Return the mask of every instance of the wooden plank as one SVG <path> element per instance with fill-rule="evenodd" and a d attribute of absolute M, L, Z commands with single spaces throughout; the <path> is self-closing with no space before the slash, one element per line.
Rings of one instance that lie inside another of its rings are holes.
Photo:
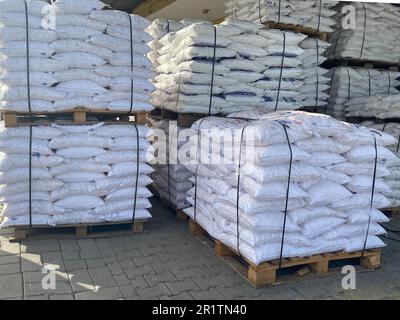
<path fill-rule="evenodd" d="M 184 222 L 188 221 L 189 218 L 188 217 L 183 210 L 179 209 L 176 209 L 176 217 L 178 221 Z"/>
<path fill-rule="evenodd" d="M 193 220 L 189 220 L 189 229 L 190 233 L 194 236 L 198 236 L 203 235 L 204 231 L 202 227 Z"/>
<path fill-rule="evenodd" d="M 312 37 L 316 37 L 320 39 L 320 40 L 327 41 L 328 37 L 328 33 L 326 32 L 317 31 L 313 29 L 299 25 L 286 24 L 282 23 L 278 23 L 270 21 L 268 21 L 263 24 L 269 29 L 287 30 L 292 31 L 298 33 L 302 33 Z"/>
<path fill-rule="evenodd" d="M 103 122 L 131 124 L 145 124 L 147 120 L 147 112 L 135 112 L 129 115 L 125 112 L 114 112 L 107 110 L 98 110 L 77 109 L 73 110 L 68 110 L 60 112 L 54 112 L 46 113 L 34 112 L 30 113 L 24 112 L 17 112 L 5 111 L 1 113 L 6 127 L 12 127 L 32 125 L 48 125 L 53 123 L 62 124 L 64 123 L 69 124 L 83 124 Z M 95 121 L 89 121 L 89 115 L 93 115 L 99 119 Z"/>
<path fill-rule="evenodd" d="M 154 13 L 159 11 L 168 6 L 172 4 L 178 0 L 147 0 L 143 2 L 133 10 L 133 13 L 141 16 L 146 17 Z"/>
<path fill-rule="evenodd" d="M 31 228 L 28 226 L 18 226 L 14 228 L 14 240 L 23 240 L 27 238 L 33 234 L 40 236 L 44 236 L 46 231 L 54 231 L 54 229 L 72 229 L 75 231 L 70 235 L 79 238 L 84 238 L 98 234 L 103 236 L 106 231 L 93 231 L 91 227 L 110 227 L 121 225 L 131 225 L 131 233 L 144 233 L 144 224 L 150 220 L 137 220 L 132 225 L 132 221 L 109 222 L 89 224 L 67 225 L 52 226 L 44 225 L 36 225 Z M 119 229 L 113 232 L 119 233 Z M 57 233 L 51 233 L 52 236 Z M 89 233 L 89 228 L 91 229 Z"/>

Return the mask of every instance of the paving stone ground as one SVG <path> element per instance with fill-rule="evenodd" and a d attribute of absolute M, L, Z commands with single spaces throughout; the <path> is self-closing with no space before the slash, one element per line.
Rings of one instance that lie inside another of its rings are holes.
<path fill-rule="evenodd" d="M 357 290 L 344 290 L 341 285 L 343 275 L 338 273 L 321 278 L 311 277 L 294 282 L 261 289 L 255 289 L 222 262 L 203 244 L 189 234 L 186 224 L 176 220 L 172 211 L 164 208 L 154 199 L 153 221 L 145 226 L 145 233 L 140 235 L 115 235 L 98 239 L 58 239 L 38 240 L 34 238 L 19 242 L 9 242 L 9 231 L 3 230 L 0 235 L 0 299 L 55 299 L 70 300 L 93 299 L 126 299 L 130 300 L 151 299 L 167 300 L 190 299 L 343 299 L 400 299 L 400 242 L 388 240 L 388 247 L 384 250 L 381 268 L 373 272 L 360 269 L 357 273 Z M 43 266 L 55 268 L 56 289 L 42 287 Z M 392 221 L 389 226 L 393 229 L 400 230 L 400 221 Z M 390 238 L 400 238 L 394 234 L 390 234 Z"/>

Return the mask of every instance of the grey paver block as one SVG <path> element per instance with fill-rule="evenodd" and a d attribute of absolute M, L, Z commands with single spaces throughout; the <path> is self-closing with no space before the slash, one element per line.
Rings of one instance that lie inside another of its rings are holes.
<path fill-rule="evenodd" d="M 19 255 L 6 255 L 4 256 L 0 256 L 0 266 L 3 265 L 11 264 L 20 263 L 20 259 Z"/>
<path fill-rule="evenodd" d="M 0 256 L 13 255 L 19 254 L 21 252 L 20 248 L 20 244 L 18 243 L 2 242 L 0 248 Z"/>
<path fill-rule="evenodd" d="M 22 297 L 23 294 L 22 289 L 22 274 L 10 274 L 8 275 L 0 275 L 0 299 L 11 298 L 15 298 Z"/>
<path fill-rule="evenodd" d="M 222 300 L 227 299 L 221 294 L 223 293 L 219 292 L 216 288 L 210 288 L 209 290 L 201 291 L 190 291 L 189 293 L 193 296 L 195 300 Z"/>
<path fill-rule="evenodd" d="M 227 285 L 224 280 L 217 275 L 217 276 L 210 277 L 208 278 L 204 278 L 194 279 L 195 282 L 199 285 L 202 290 L 207 290 L 207 289 L 219 286 L 223 286 L 221 287 L 227 286 Z"/>
<path fill-rule="evenodd" d="M 146 280 L 144 276 L 139 276 L 131 280 L 131 282 L 132 286 L 136 289 L 140 289 L 147 288 L 150 286 L 148 282 Z"/>
<path fill-rule="evenodd" d="M 120 292 L 119 288 L 115 287 L 110 287 L 112 288 L 102 288 L 96 291 L 90 291 L 80 292 L 76 294 L 75 295 L 76 300 L 113 300 L 122 299 L 123 297 L 122 293 Z"/>
<path fill-rule="evenodd" d="M 145 275 L 145 277 L 150 286 L 153 286 L 157 284 L 166 282 L 168 281 L 172 282 L 177 281 L 176 277 L 169 271 L 165 271 L 161 273 L 152 274 L 150 275 Z"/>
<path fill-rule="evenodd" d="M 56 282 L 56 287 L 53 291 L 53 289 L 44 289 L 41 282 L 39 283 L 25 283 L 24 285 L 25 295 L 28 296 L 44 295 L 57 294 L 68 294 L 72 293 L 71 287 L 69 283 L 65 282 L 59 282 Z"/>
<path fill-rule="evenodd" d="M 57 294 L 53 295 L 50 295 L 50 300 L 74 300 L 74 296 L 71 294 Z"/>
<path fill-rule="evenodd" d="M 166 285 L 173 295 L 178 295 L 186 291 L 196 291 L 200 290 L 200 289 L 199 285 L 192 280 L 191 279 L 187 279 L 185 280 L 174 282 L 166 282 Z"/>
<path fill-rule="evenodd" d="M 154 273 L 154 269 L 150 266 L 148 265 L 144 265 L 146 266 L 139 267 L 135 267 L 124 269 L 127 276 L 130 280 L 137 278 L 138 276 L 152 274 Z"/>
<path fill-rule="evenodd" d="M 90 259 L 101 258 L 102 255 L 101 254 L 99 250 L 95 249 L 91 250 L 92 249 L 82 249 L 80 252 L 80 257 L 83 259 Z"/>
<path fill-rule="evenodd" d="M 94 284 L 92 280 L 88 271 L 89 270 L 78 270 L 71 273 L 70 272 L 69 277 L 73 292 L 78 292 L 94 290 L 95 289 Z"/>
<path fill-rule="evenodd" d="M 65 267 L 68 272 L 72 272 L 78 270 L 87 269 L 87 266 L 85 261 L 83 260 L 65 260 Z"/>
<path fill-rule="evenodd" d="M 100 258 L 96 259 L 92 259 L 86 260 L 87 267 L 91 269 L 98 268 L 104 268 L 105 266 L 105 262 Z"/>
<path fill-rule="evenodd" d="M 124 270 L 120 264 L 118 263 L 110 263 L 112 264 L 107 264 L 107 267 L 111 272 L 114 276 L 124 274 Z"/>
<path fill-rule="evenodd" d="M 64 260 L 76 260 L 80 259 L 80 256 L 79 251 L 75 250 L 64 250 L 66 251 L 62 251 L 62 256 Z"/>
<path fill-rule="evenodd" d="M 151 300 L 158 299 L 158 297 L 163 296 L 167 296 L 171 295 L 171 293 L 167 287 L 163 284 L 158 284 L 158 285 L 143 289 L 139 290 L 137 290 L 138 295 L 143 299 L 146 300 Z"/>
<path fill-rule="evenodd" d="M 153 255 L 151 256 L 144 257 L 138 258 L 132 258 L 132 260 L 136 266 L 141 267 L 146 265 L 155 264 L 160 264 L 162 263 L 160 259 L 155 255 Z"/>
<path fill-rule="evenodd" d="M 88 269 L 90 276 L 93 281 L 95 286 L 98 286 L 102 288 L 112 287 L 116 287 L 116 283 L 110 271 L 105 267 L 101 268 L 91 269 Z"/>
<path fill-rule="evenodd" d="M 157 273 L 159 273 L 173 269 L 178 270 L 182 269 L 179 264 L 175 261 L 170 261 L 166 263 L 152 263 L 152 265 L 154 269 Z"/>
<path fill-rule="evenodd" d="M 0 265 L 0 275 L 4 275 L 20 273 L 20 270 L 21 266 L 18 262 L 18 264 L 14 264 Z"/>

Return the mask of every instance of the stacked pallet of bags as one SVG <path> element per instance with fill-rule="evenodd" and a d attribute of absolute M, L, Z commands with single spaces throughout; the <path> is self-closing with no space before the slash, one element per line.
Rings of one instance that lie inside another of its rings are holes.
<path fill-rule="evenodd" d="M 390 148 L 398 157 L 394 160 L 387 163 L 387 167 L 389 168 L 391 175 L 385 178 L 385 182 L 391 187 L 392 191 L 387 196 L 390 201 L 390 205 L 387 207 L 391 208 L 400 207 L 400 123 L 394 122 L 377 123 L 374 121 L 363 121 L 360 125 L 382 131 L 391 135 L 396 139 L 397 139 L 397 143 Z"/>
<path fill-rule="evenodd" d="M 152 96 L 152 102 L 154 106 L 184 113 L 223 114 L 253 108 L 261 108 L 268 111 L 281 110 L 294 110 L 302 107 L 301 102 L 303 98 L 299 91 L 303 84 L 300 55 L 305 51 L 298 46 L 300 42 L 305 39 L 305 35 L 277 30 L 265 30 L 262 25 L 241 21 L 228 20 L 214 27 L 211 23 L 199 23 L 193 24 L 173 34 L 172 40 L 163 38 L 160 42 L 164 45 L 160 51 L 158 75 L 155 79 L 157 89 Z"/>
<path fill-rule="evenodd" d="M 346 108 L 346 116 L 350 118 L 357 117 L 364 118 L 391 119 L 396 119 L 400 118 L 400 94 L 393 94 L 391 95 L 376 95 L 352 99 L 345 104 Z"/>
<path fill-rule="evenodd" d="M 330 45 L 329 43 L 316 38 L 307 38 L 300 43 L 300 47 L 305 51 L 300 57 L 302 61 L 302 66 L 303 70 L 302 74 L 303 80 L 303 85 L 300 90 L 303 97 L 302 103 L 304 107 L 316 111 L 327 106 L 329 96 L 327 92 L 330 87 L 330 79 L 328 75 L 329 70 L 322 68 L 321 66 L 327 59 L 324 55 L 325 52 Z"/>
<path fill-rule="evenodd" d="M 165 199 L 174 209 L 182 209 L 190 206 L 186 199 L 186 193 L 194 186 L 190 180 L 193 175 L 185 166 L 178 161 L 178 150 L 187 142 L 178 140 L 178 138 L 182 128 L 177 126 L 176 123 L 166 120 L 157 121 L 152 119 L 150 121 L 150 125 L 154 134 L 153 138 L 163 136 L 166 138 L 161 140 L 167 143 L 165 144 L 158 144 L 154 148 L 159 153 L 157 158 L 155 159 L 157 163 L 153 165 L 154 171 L 152 175 L 153 182 L 153 186 L 161 198 Z M 152 141 L 156 143 L 155 139 Z"/>
<path fill-rule="evenodd" d="M 329 102 L 328 107 L 325 111 L 330 115 L 338 119 L 345 119 L 345 115 L 346 103 L 353 99 L 360 98 L 367 98 L 371 96 L 383 94 L 384 95 L 394 95 L 400 93 L 397 89 L 400 85 L 400 73 L 395 71 L 390 71 L 370 69 L 343 67 L 332 68 L 328 75 L 331 79 L 331 83 L 329 91 Z"/>
<path fill-rule="evenodd" d="M 30 111 L 41 112 L 52 112 L 73 109 L 79 107 L 98 110 L 127 111 L 147 111 L 152 109 L 149 97 L 154 88 L 149 80 L 153 75 L 151 62 L 144 56 L 152 50 L 147 45 L 153 38 L 144 31 L 151 23 L 141 17 L 114 10 L 101 10 L 106 6 L 103 2 L 96 0 L 56 0 L 52 6 L 42 1 L 27 1 L 27 8 L 24 0 L 0 1 L 0 52 L 2 56 L 0 67 L 3 71 L 0 77 L 0 110 L 26 112 Z"/>
<path fill-rule="evenodd" d="M 231 148 L 223 147 L 225 161 L 235 155 L 234 160 L 230 162 L 213 162 L 209 164 L 202 161 L 197 165 L 187 164 L 188 168 L 197 174 L 194 180 L 195 186 L 188 194 L 188 199 L 193 206 L 184 211 L 212 236 L 239 253 L 249 261 L 255 264 L 280 258 L 284 230 L 283 258 L 292 257 L 303 257 L 317 254 L 344 250 L 348 252 L 383 247 L 384 243 L 378 238 L 386 231 L 377 223 L 386 222 L 387 218 L 377 209 L 386 207 L 390 202 L 383 194 L 391 190 L 382 179 L 390 174 L 384 163 L 397 157 L 385 147 L 396 142 L 390 135 L 338 121 L 328 116 L 301 112 L 280 112 L 263 115 L 259 113 L 247 113 L 247 118 L 258 117 L 253 121 L 245 121 L 246 112 L 241 112 L 229 118 L 205 118 L 195 123 L 191 128 L 197 132 L 202 129 L 207 130 L 200 135 L 207 136 L 209 129 L 224 129 L 225 137 L 240 137 L 230 144 Z M 188 159 L 206 159 L 211 155 L 207 148 L 196 152 Z M 222 156 L 217 148 L 213 155 Z M 377 168 L 374 180 L 374 164 Z"/>
<path fill-rule="evenodd" d="M 0 180 L 1 226 L 12 226 L 43 225 L 65 225 L 85 223 L 118 222 L 130 221 L 134 219 L 147 219 L 152 217 L 147 210 L 152 206 L 148 200 L 152 195 L 146 188 L 152 181 L 149 175 L 154 171 L 146 162 L 152 160 L 151 148 L 146 139 L 149 134 L 149 129 L 143 126 L 123 125 L 106 125 L 101 123 L 94 125 L 71 125 L 33 126 L 31 133 L 29 127 L 7 128 L 2 124 L 0 131 Z M 32 153 L 30 158 L 30 140 Z"/>
<path fill-rule="evenodd" d="M 336 23 L 333 17 L 336 13 L 334 6 L 338 4 L 338 1 L 324 0 L 309 0 L 305 1 L 301 0 L 251 0 L 230 0 L 225 3 L 227 15 L 235 19 L 262 23 L 271 22 L 284 24 L 297 25 L 317 31 L 326 32 L 333 32 L 333 28 Z"/>
<path fill-rule="evenodd" d="M 338 23 L 337 27 L 330 40 L 332 44 L 331 48 L 327 51 L 329 59 L 343 59 L 358 60 L 375 61 L 398 64 L 400 61 L 399 57 L 400 47 L 400 9 L 392 4 L 384 3 L 347 2 L 341 5 L 346 6 L 350 5 L 355 8 L 356 13 L 355 17 L 346 10 L 346 13 L 338 15 L 337 20 L 344 23 Z M 345 29 L 342 24 L 347 22 L 349 17 L 355 24 Z M 340 5 L 338 12 L 343 11 Z"/>
<path fill-rule="evenodd" d="M 159 66 L 158 60 L 159 56 L 159 52 L 163 46 L 160 42 L 161 39 L 170 33 L 175 33 L 185 27 L 182 23 L 173 20 L 163 19 L 155 19 L 152 23 L 145 31 L 152 36 L 154 40 L 149 43 L 149 47 L 153 50 L 146 56 L 150 59 L 154 68 Z"/>

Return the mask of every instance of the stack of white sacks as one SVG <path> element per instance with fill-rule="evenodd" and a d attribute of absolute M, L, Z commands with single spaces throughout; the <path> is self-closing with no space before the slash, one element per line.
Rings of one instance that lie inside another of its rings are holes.
<path fill-rule="evenodd" d="M 242 21 L 228 20 L 214 27 L 211 23 L 199 23 L 193 24 L 177 32 L 171 37 L 166 36 L 160 41 L 163 47 L 160 51 L 158 74 L 155 80 L 157 89 L 152 98 L 153 105 L 179 112 L 208 113 L 210 108 L 212 114 L 223 114 L 253 108 L 260 108 L 267 111 L 282 110 L 294 110 L 302 107 L 301 102 L 304 98 L 299 91 L 303 84 L 302 76 L 303 72 L 300 55 L 305 52 L 298 45 L 307 36 L 278 30 L 265 30 L 261 25 Z M 214 55 L 214 44 L 216 48 Z"/>
<path fill-rule="evenodd" d="M 329 70 L 322 68 L 321 66 L 327 59 L 324 55 L 325 52 L 330 45 L 329 43 L 316 38 L 307 38 L 300 43 L 300 47 L 304 49 L 305 51 L 300 57 L 302 61 L 302 69 L 303 67 L 302 76 L 304 85 L 299 89 L 303 97 L 302 103 L 304 107 L 315 110 L 325 107 L 328 103 L 329 96 L 327 92 L 330 87 L 330 79 L 328 75 Z"/>
<path fill-rule="evenodd" d="M 345 116 L 346 103 L 353 99 L 360 98 L 364 99 L 370 96 L 378 95 L 397 94 L 400 92 L 396 88 L 400 86 L 400 81 L 398 80 L 400 76 L 400 72 L 391 71 L 368 69 L 344 67 L 338 67 L 332 69 L 329 73 L 329 77 L 332 79 L 329 91 L 329 103 L 326 112 L 333 117 L 343 120 Z"/>
<path fill-rule="evenodd" d="M 269 0 L 230 0 L 225 3 L 227 15 L 235 19 L 261 23 L 272 22 L 285 24 L 298 25 L 317 31 L 326 32 L 332 32 L 333 28 L 336 23 L 333 17 L 336 13 L 334 6 L 339 3 L 338 1 L 324 0 L 277 0 L 273 1 Z"/>
<path fill-rule="evenodd" d="M 262 116 L 260 112 L 247 115 L 261 120 L 248 122 L 237 118 L 207 118 L 194 124 L 192 129 L 225 129 L 225 135 L 235 134 L 238 138 L 247 124 L 243 137 L 241 171 L 238 179 L 238 162 L 215 164 L 188 165 L 189 169 L 197 173 L 197 200 L 194 199 L 195 187 L 189 192 L 188 199 L 196 209 L 190 207 L 184 211 L 214 237 L 243 255 L 247 259 L 256 264 L 280 257 L 290 160 L 290 150 L 283 125 L 286 126 L 293 156 L 288 202 L 288 209 L 282 257 L 300 257 L 343 250 L 350 252 L 362 250 L 367 239 L 366 249 L 383 247 L 384 243 L 376 236 L 386 233 L 378 223 L 386 222 L 388 218 L 376 209 L 387 207 L 389 202 L 383 194 L 391 190 L 382 179 L 390 174 L 384 163 L 397 157 L 385 147 L 395 142 L 392 136 L 338 121 L 328 116 L 299 112 L 280 112 Z M 234 154 L 237 161 L 240 148 L 239 138 L 229 150 L 225 145 L 223 149 L 228 159 Z M 374 137 L 377 142 L 377 168 L 372 211 L 370 208 L 375 160 Z M 197 154 L 206 160 L 208 154 L 208 150 Z M 235 117 L 246 117 L 246 112 L 233 115 Z M 249 146 L 248 142 L 255 142 L 254 149 Z M 237 205 L 240 209 L 237 219 Z M 215 150 L 214 156 L 221 154 Z"/>
<path fill-rule="evenodd" d="M 152 50 L 147 56 L 152 63 L 154 68 L 158 67 L 160 65 L 158 61 L 159 56 L 159 52 L 163 46 L 160 42 L 161 39 L 170 33 L 175 33 L 185 27 L 182 23 L 173 20 L 163 19 L 155 19 L 152 23 L 145 31 L 152 36 L 154 40 L 149 43 L 149 46 Z"/>
<path fill-rule="evenodd" d="M 178 151 L 186 142 L 178 139 L 180 131 L 183 129 L 174 123 L 166 120 L 157 121 L 152 119 L 150 124 L 154 133 L 154 138 L 162 131 L 165 138 L 161 140 L 167 143 L 163 145 L 162 142 L 155 147 L 159 154 L 156 159 L 157 163 L 153 164 L 154 172 L 152 175 L 153 182 L 153 186 L 160 196 L 161 197 L 166 200 L 176 209 L 182 209 L 190 206 L 186 199 L 186 193 L 194 186 L 190 180 L 193 175 L 185 166 L 178 161 Z M 157 143 L 155 139 L 152 142 Z"/>
<path fill-rule="evenodd" d="M 132 125 L 105 125 L 101 123 L 94 125 L 76 125 L 70 126 L 60 125 L 32 127 L 31 184 L 29 179 L 30 173 L 29 139 L 30 135 L 30 127 L 4 128 L 3 123 L 0 132 L 0 195 L 2 226 L 30 225 L 30 193 L 32 202 L 31 215 L 33 225 L 57 225 L 125 221 L 152 218 L 148 211 L 151 205 L 147 199 L 153 195 L 146 188 L 152 181 L 149 175 L 154 171 L 146 162 L 152 160 L 151 148 L 146 139 L 150 133 L 148 128 L 139 125 L 137 129 Z M 136 182 L 138 187 L 136 192 Z"/>
<path fill-rule="evenodd" d="M 400 118 L 400 94 L 395 94 L 393 95 L 378 95 L 353 99 L 347 102 L 345 111 L 347 117 L 357 117 L 370 118 L 387 119 Z"/>
<path fill-rule="evenodd" d="M 377 123 L 373 121 L 363 121 L 361 125 L 382 131 L 391 135 L 397 140 L 396 144 L 392 146 L 391 150 L 398 156 L 396 159 L 391 161 L 387 163 L 387 166 L 391 172 L 390 176 L 385 178 L 385 182 L 391 187 L 392 191 L 388 196 L 391 204 L 387 207 L 394 208 L 400 206 L 400 142 L 400 123 L 392 122 L 381 123 Z"/>
<path fill-rule="evenodd" d="M 331 41 L 332 45 L 328 52 L 329 59 L 347 59 L 376 61 L 392 63 L 400 63 L 399 55 L 400 49 L 400 12 L 399 8 L 387 3 L 346 2 L 342 5 L 352 5 L 356 10 L 355 22 L 351 13 L 346 10 L 346 16 L 338 15 L 338 21 L 344 21 L 338 23 L 336 31 L 332 34 Z M 344 29 L 343 24 L 349 21 L 355 24 Z M 340 6 L 338 12 L 342 11 Z"/>
<path fill-rule="evenodd" d="M 149 26 L 150 22 L 141 17 L 114 10 L 101 10 L 106 6 L 103 2 L 96 0 L 58 0 L 52 5 L 42 1 L 27 1 L 28 15 L 29 57 L 27 51 L 25 0 L 6 0 L 0 2 L 0 52 L 2 56 L 0 63 L 1 74 L 0 79 L 0 109 L 24 112 L 28 112 L 28 76 L 30 88 L 31 111 L 48 112 L 73 109 L 79 107 L 117 111 L 147 111 L 153 109 L 148 100 L 154 87 L 149 80 L 153 75 L 151 62 L 145 55 L 152 50 L 146 45 L 153 38 L 143 30 Z M 130 29 L 130 17 L 133 25 Z M 29 59 L 29 74 L 27 69 Z"/>

